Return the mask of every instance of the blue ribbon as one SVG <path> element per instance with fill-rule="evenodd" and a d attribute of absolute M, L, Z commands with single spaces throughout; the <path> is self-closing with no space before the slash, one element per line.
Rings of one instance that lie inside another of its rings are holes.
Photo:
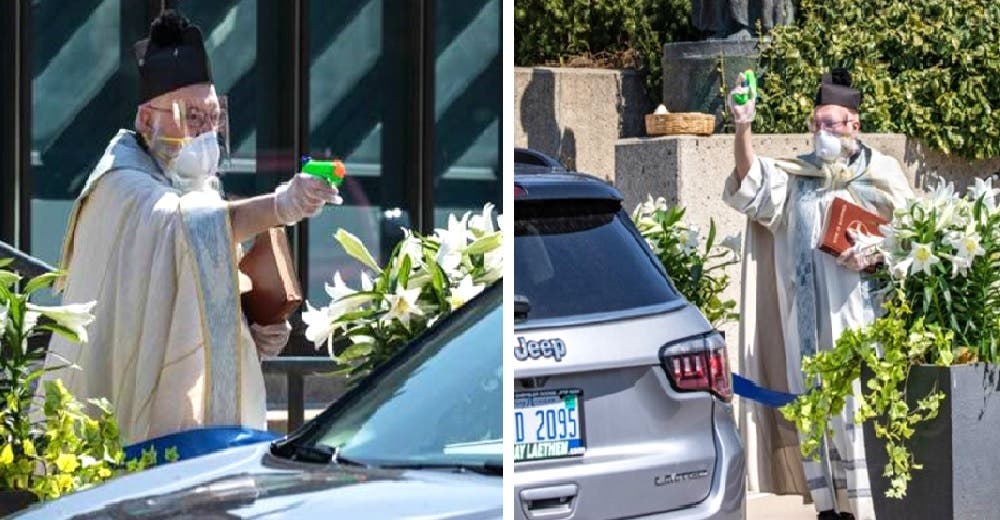
<path fill-rule="evenodd" d="M 157 454 L 157 464 L 165 461 L 165 449 L 176 448 L 181 461 L 228 448 L 272 440 L 280 436 L 270 432 L 236 426 L 214 426 L 183 431 L 162 436 L 137 443 L 124 448 L 126 460 L 139 458 L 143 450 L 154 448 Z"/>
<path fill-rule="evenodd" d="M 790 403 L 796 399 L 797 395 L 789 393 L 776 391 L 758 386 L 755 382 L 733 372 L 733 380 L 734 392 L 741 397 L 752 400 L 770 407 L 778 408 Z"/>

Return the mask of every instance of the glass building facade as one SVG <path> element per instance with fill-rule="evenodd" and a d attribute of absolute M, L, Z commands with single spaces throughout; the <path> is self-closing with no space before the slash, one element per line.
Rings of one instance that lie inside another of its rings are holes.
<path fill-rule="evenodd" d="M 340 227 L 358 236 L 378 258 L 386 256 L 402 235 L 401 226 L 429 232 L 445 223 L 448 214 L 479 210 L 485 202 L 501 205 L 501 0 L 179 0 L 171 3 L 203 30 L 218 93 L 228 95 L 232 160 L 222 177 L 226 193 L 233 198 L 268 192 L 293 174 L 302 155 L 343 158 L 349 174 L 341 189 L 346 203 L 290 230 L 306 297 L 325 304 L 324 286 L 338 269 L 349 284 L 357 285 L 361 267 L 344 254 L 331 235 Z M 0 2 L 0 203 L 0 240 L 56 265 L 70 208 L 94 165 L 118 128 L 133 128 L 138 93 L 133 44 L 147 35 L 149 24 L 165 3 L 161 0 L 13 0 Z"/>

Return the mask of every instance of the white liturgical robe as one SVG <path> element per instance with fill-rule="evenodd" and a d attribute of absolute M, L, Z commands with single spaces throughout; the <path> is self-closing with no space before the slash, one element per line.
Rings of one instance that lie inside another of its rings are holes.
<path fill-rule="evenodd" d="M 52 354 L 57 354 L 80 367 L 60 369 L 46 377 L 60 377 L 77 398 L 106 397 L 113 403 L 126 445 L 181 430 L 207 425 L 240 425 L 261 429 L 266 428 L 265 397 L 262 371 L 250 332 L 241 312 L 237 275 L 237 244 L 232 235 L 227 206 L 215 190 L 181 193 L 173 188 L 130 130 L 117 133 L 85 186 L 72 211 L 64 244 L 62 266 L 69 273 L 62 285 L 64 302 L 97 301 L 94 323 L 89 326 L 89 344 L 79 345 L 54 336 L 50 345 L 49 366 L 64 364 Z"/>
<path fill-rule="evenodd" d="M 748 217 L 743 270 L 739 356 L 739 372 L 764 387 L 800 395 L 813 385 L 803 382 L 801 358 L 832 347 L 843 331 L 872 323 L 879 308 L 873 282 L 867 275 L 839 265 L 835 257 L 818 249 L 832 200 L 838 196 L 887 218 L 913 193 L 897 161 L 863 145 L 850 164 L 823 165 L 812 154 L 788 161 L 757 157 L 741 184 L 734 174 L 727 178 L 723 196 L 726 203 Z M 843 414 L 830 420 L 834 438 L 828 438 L 821 461 L 802 460 L 796 428 L 775 409 L 746 400 L 741 401 L 740 427 L 745 440 L 751 489 L 763 492 L 810 495 L 819 511 L 831 509 L 850 510 L 858 520 L 874 518 L 861 427 L 853 425 L 854 401 L 849 398 Z M 856 380 L 855 393 L 861 390 Z"/>

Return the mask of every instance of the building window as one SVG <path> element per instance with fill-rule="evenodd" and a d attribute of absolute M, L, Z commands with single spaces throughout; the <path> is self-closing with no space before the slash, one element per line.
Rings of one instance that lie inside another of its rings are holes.
<path fill-rule="evenodd" d="M 203 31 L 218 93 L 228 95 L 232 162 L 222 176 L 227 196 L 242 197 L 269 192 L 295 172 L 301 154 L 345 160 L 349 174 L 341 189 L 345 202 L 300 226 L 293 232 L 306 297 L 322 304 L 328 298 L 322 288 L 338 270 L 350 285 L 357 286 L 362 266 L 344 254 L 332 235 L 340 227 L 358 236 L 381 262 L 402 236 L 401 226 L 429 232 L 444 224 L 447 213 L 477 210 L 486 202 L 501 203 L 501 0 L 462 0 L 415 2 L 396 0 L 289 1 L 223 0 L 208 2 L 181 0 L 178 7 Z M 17 5 L 30 10 L 30 37 L 24 55 L 30 58 L 32 115 L 20 130 L 31 139 L 31 162 L 16 173 L 27 180 L 21 188 L 30 200 L 21 229 L 30 239 L 22 248 L 45 261 L 57 265 L 70 209 L 94 166 L 119 128 L 133 128 L 138 94 L 133 44 L 144 37 L 162 2 L 131 0 L 17 0 Z M 4 183 L 0 192 L 4 206 L 20 195 Z"/>
<path fill-rule="evenodd" d="M 436 132 L 434 178 L 434 218 L 436 227 L 445 226 L 448 213 L 461 214 L 466 211 L 480 211 L 485 201 L 501 207 L 501 136 L 502 101 L 501 0 L 436 1 L 436 3 L 435 52 L 435 118 Z"/>

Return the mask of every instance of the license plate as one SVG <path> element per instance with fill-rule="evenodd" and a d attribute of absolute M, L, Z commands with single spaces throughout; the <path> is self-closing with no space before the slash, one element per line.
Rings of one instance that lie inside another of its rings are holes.
<path fill-rule="evenodd" d="M 514 423 L 515 427 L 515 462 L 583 455 L 585 451 L 583 431 L 583 405 L 582 392 L 576 389 L 553 390 L 515 393 Z"/>

